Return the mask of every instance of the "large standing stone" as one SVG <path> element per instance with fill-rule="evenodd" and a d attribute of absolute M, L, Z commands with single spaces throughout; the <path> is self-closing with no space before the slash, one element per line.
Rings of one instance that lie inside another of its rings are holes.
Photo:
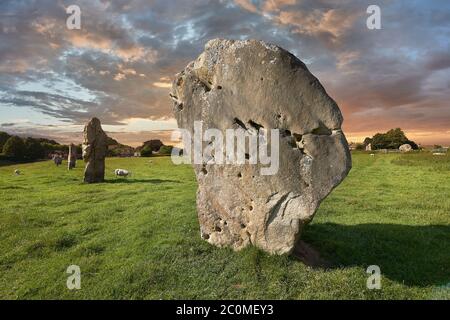
<path fill-rule="evenodd" d="M 100 120 L 96 118 L 92 118 L 86 125 L 84 129 L 84 141 L 82 147 L 82 155 L 86 165 L 84 175 L 84 182 L 91 183 L 102 182 L 104 181 L 105 165 L 105 158 L 108 150 L 107 143 L 107 135 L 102 129 Z"/>
<path fill-rule="evenodd" d="M 74 168 L 75 168 L 76 164 L 77 155 L 77 151 L 75 145 L 71 143 L 69 146 L 68 159 L 68 169 L 70 170 Z"/>
<path fill-rule="evenodd" d="M 178 74 L 173 83 L 171 95 L 174 100 L 174 111 L 179 127 L 188 129 L 193 135 L 194 121 L 203 120 L 203 129 L 216 128 L 223 132 L 227 129 L 241 127 L 251 134 L 260 129 L 280 129 L 280 165 L 277 175 L 260 175 L 261 164 L 225 165 L 195 164 L 194 168 L 198 182 L 197 207 L 202 237 L 212 244 L 240 249 L 251 244 L 269 252 L 279 254 L 290 253 L 298 242 L 302 229 L 312 218 L 321 201 L 344 179 L 351 167 L 351 159 L 347 142 L 341 128 L 343 118 L 337 105 L 303 63 L 293 55 L 279 47 L 255 40 L 237 41 L 215 39 L 208 42 L 203 53 Z"/>

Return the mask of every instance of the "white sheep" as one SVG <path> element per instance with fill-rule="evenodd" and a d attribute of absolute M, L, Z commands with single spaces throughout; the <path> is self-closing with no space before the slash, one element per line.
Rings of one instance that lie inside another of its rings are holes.
<path fill-rule="evenodd" d="M 131 172 L 127 170 L 123 169 L 115 169 L 114 172 L 116 177 L 119 176 L 123 177 L 127 177 L 129 174 L 131 177 Z"/>
<path fill-rule="evenodd" d="M 15 169 L 14 174 L 16 175 L 20 175 L 21 173 L 19 169 Z"/>

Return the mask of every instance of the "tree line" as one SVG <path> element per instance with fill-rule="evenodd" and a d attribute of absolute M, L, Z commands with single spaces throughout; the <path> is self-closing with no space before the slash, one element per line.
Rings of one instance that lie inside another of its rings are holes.
<path fill-rule="evenodd" d="M 0 144 L 1 158 L 12 161 L 33 161 L 47 158 L 54 153 L 67 153 L 69 146 L 60 144 L 54 140 L 43 138 L 35 138 L 29 137 L 23 138 L 14 135 L 10 135 L 5 132 L 0 132 Z M 77 152 L 81 155 L 81 147 L 79 144 Z"/>

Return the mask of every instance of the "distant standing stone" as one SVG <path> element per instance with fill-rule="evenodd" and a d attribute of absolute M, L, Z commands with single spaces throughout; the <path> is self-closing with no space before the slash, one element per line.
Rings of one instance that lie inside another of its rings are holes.
<path fill-rule="evenodd" d="M 59 154 L 55 154 L 52 159 L 54 162 L 56 166 L 58 166 L 62 164 L 62 158 Z"/>
<path fill-rule="evenodd" d="M 69 145 L 68 162 L 68 169 L 70 170 L 74 168 L 75 168 L 76 164 L 77 155 L 76 148 L 73 144 L 71 144 Z"/>
<path fill-rule="evenodd" d="M 84 141 L 82 147 L 82 155 L 86 165 L 84 175 L 84 182 L 90 183 L 104 182 L 105 164 L 105 158 L 108 150 L 107 143 L 107 136 L 101 126 L 100 120 L 96 118 L 92 118 L 86 125 L 84 129 Z"/>
<path fill-rule="evenodd" d="M 412 148 L 410 144 L 404 144 L 399 147 L 399 151 L 404 152 L 409 152 L 413 149 Z"/>

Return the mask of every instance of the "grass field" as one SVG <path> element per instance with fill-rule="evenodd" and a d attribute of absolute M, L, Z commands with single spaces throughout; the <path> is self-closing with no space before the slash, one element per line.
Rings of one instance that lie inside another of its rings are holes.
<path fill-rule="evenodd" d="M 311 269 L 290 256 L 270 256 L 252 247 L 239 252 L 214 247 L 200 239 L 195 205 L 196 183 L 191 167 L 171 165 L 170 158 L 143 158 L 107 159 L 107 183 L 92 185 L 82 184 L 82 165 L 70 172 L 64 166 L 56 168 L 51 161 L 0 167 L 0 298 L 5 299 L 90 299 L 95 298 L 118 299 L 226 299 L 347 299 L 421 299 L 450 298 L 450 156 L 439 157 L 424 153 L 403 155 L 393 154 L 371 156 L 363 153 L 353 155 L 353 169 L 347 178 L 322 204 L 313 221 L 304 232 L 303 239 L 318 250 L 331 267 L 327 269 Z M 382 290 L 368 290 L 366 286 L 368 265 L 380 265 L 382 276 Z M 67 290 L 67 267 L 73 264 L 81 267 L 81 290 Z M 127 179 L 115 179 L 111 171 L 118 167 L 130 169 L 134 175 Z M 19 177 L 12 174 L 17 167 L 23 172 Z"/>

